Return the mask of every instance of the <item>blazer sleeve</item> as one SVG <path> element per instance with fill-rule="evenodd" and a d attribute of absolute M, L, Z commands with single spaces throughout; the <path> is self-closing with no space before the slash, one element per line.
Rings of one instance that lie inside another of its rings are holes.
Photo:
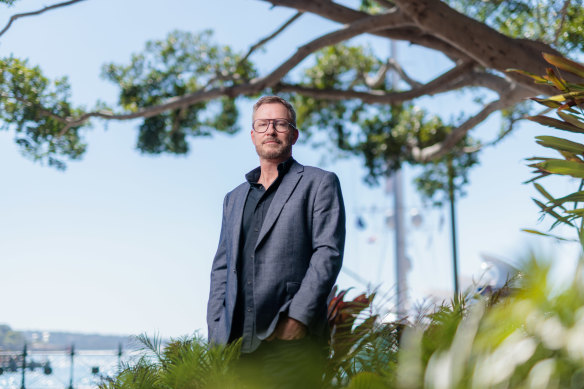
<path fill-rule="evenodd" d="M 207 317 L 208 333 L 210 337 L 214 328 L 219 320 L 224 306 L 226 287 L 227 270 L 226 251 L 226 213 L 228 201 L 228 195 L 226 195 L 223 204 L 223 212 L 220 236 L 218 248 L 213 261 L 210 278 L 210 291 L 207 309 Z"/>
<path fill-rule="evenodd" d="M 308 269 L 302 281 L 299 289 L 293 298 L 289 307 L 288 316 L 297 320 L 310 327 L 318 317 L 322 315 L 323 307 L 326 307 L 326 301 L 335 282 L 341 268 L 345 241 L 345 210 L 339 181 L 335 173 L 327 172 L 323 177 L 318 187 L 314 202 L 312 225 L 312 253 Z"/>

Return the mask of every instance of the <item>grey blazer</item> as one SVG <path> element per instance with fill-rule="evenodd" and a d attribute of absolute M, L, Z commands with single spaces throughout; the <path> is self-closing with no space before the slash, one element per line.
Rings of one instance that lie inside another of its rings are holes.
<path fill-rule="evenodd" d="M 336 174 L 313 167 L 303 166 L 294 160 L 288 172 L 283 178 L 266 215 L 256 244 L 254 258 L 254 294 L 256 333 L 259 339 L 266 339 L 274 331 L 280 315 L 285 313 L 307 325 L 309 334 L 322 338 L 327 332 L 327 300 L 341 267 L 345 240 L 345 211 L 339 182 Z M 227 194 L 224 200 L 222 225 L 218 249 L 212 265 L 210 294 L 207 309 L 208 341 L 221 344 L 227 343 L 231 329 L 237 291 L 237 265 L 243 210 L 249 187 L 247 181 Z"/>

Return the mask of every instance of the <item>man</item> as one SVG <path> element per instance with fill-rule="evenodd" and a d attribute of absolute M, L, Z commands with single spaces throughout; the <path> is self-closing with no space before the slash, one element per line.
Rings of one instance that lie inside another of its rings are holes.
<path fill-rule="evenodd" d="M 296 341 L 326 342 L 328 332 L 327 313 L 327 300 L 341 267 L 345 236 L 345 213 L 339 182 L 335 174 L 313 167 L 303 166 L 292 158 L 292 147 L 298 139 L 295 111 L 288 101 L 276 96 L 261 97 L 254 106 L 251 138 L 259 158 L 260 166 L 247 174 L 245 182 L 226 195 L 224 200 L 222 225 L 218 249 L 212 265 L 210 293 L 207 314 L 209 342 L 224 344 L 242 337 L 242 353 L 253 353 L 281 346 L 285 348 Z"/>

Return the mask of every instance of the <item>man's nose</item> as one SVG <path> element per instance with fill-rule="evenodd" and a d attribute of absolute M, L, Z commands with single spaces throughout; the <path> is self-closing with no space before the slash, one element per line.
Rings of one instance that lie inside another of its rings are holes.
<path fill-rule="evenodd" d="M 275 124 L 274 121 L 269 121 L 268 124 L 268 126 L 266 130 L 266 134 L 275 134 L 277 132 L 275 128 Z"/>

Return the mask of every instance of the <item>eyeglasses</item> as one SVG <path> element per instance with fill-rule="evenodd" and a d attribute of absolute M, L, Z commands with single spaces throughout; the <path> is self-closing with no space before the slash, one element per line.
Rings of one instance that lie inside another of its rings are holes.
<path fill-rule="evenodd" d="M 297 128 L 286 119 L 258 119 L 252 122 L 252 126 L 253 130 L 258 133 L 263 133 L 267 131 L 271 122 L 275 130 L 280 133 L 283 133 L 288 131 L 290 127 L 295 129 Z"/>

